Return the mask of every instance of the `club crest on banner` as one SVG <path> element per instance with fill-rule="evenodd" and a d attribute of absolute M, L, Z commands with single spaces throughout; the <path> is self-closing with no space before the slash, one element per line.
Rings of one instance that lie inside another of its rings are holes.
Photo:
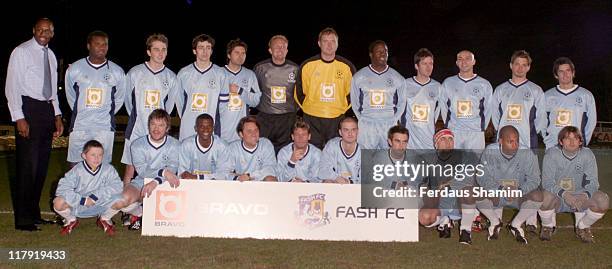
<path fill-rule="evenodd" d="M 296 212 L 296 216 L 300 222 L 302 224 L 311 228 L 316 228 L 330 223 L 329 212 L 325 211 L 325 194 L 319 193 L 310 195 L 299 196 L 298 201 L 298 211 Z"/>

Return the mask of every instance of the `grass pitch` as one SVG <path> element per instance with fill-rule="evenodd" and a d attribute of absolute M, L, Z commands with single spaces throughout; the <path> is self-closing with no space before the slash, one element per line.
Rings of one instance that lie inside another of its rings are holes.
<path fill-rule="evenodd" d="M 612 268 L 612 218 L 608 214 L 593 227 L 596 244 L 582 244 L 575 236 L 572 228 L 573 218 L 568 214 L 559 214 L 557 223 L 560 227 L 550 242 L 543 242 L 532 236 L 528 237 L 529 245 L 520 245 L 506 230 L 502 230 L 500 239 L 496 241 L 486 241 L 486 232 L 473 233 L 473 245 L 467 246 L 458 243 L 457 228 L 450 239 L 438 239 L 436 231 L 420 228 L 420 243 L 387 243 L 278 240 L 200 238 L 142 237 L 139 232 L 129 231 L 124 227 L 119 227 L 115 236 L 109 239 L 95 224 L 95 219 L 83 219 L 80 226 L 69 236 L 59 236 L 59 226 L 53 225 L 41 226 L 43 231 L 34 233 L 17 231 L 13 228 L 8 177 L 14 175 L 14 155 L 6 154 L 0 157 L 0 210 L 5 213 L 0 213 L 0 249 L 51 249 L 67 251 L 68 259 L 63 262 L 9 262 L 5 259 L 0 261 L 0 268 L 246 268 L 445 268 L 589 268 Z M 65 160 L 66 154 L 65 150 L 53 150 L 46 186 L 41 201 L 41 209 L 49 211 L 49 191 L 52 181 L 59 179 L 66 169 Z M 600 179 L 602 186 L 609 186 L 612 169 L 608 168 L 610 161 L 600 162 Z M 114 161 L 121 175 L 123 167 L 118 164 L 123 144 L 116 143 Z M 508 222 L 515 211 L 505 210 L 504 222 Z M 114 220 L 119 223 L 117 215 Z"/>

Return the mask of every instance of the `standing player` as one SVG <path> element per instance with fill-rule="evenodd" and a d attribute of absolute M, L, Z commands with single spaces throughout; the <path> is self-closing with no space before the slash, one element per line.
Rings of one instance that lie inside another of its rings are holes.
<path fill-rule="evenodd" d="M 434 56 L 427 48 L 420 48 L 414 56 L 414 65 L 417 75 L 406 79 L 406 85 L 407 105 L 402 119 L 402 123 L 409 131 L 411 135 L 409 142 L 409 149 L 433 149 L 434 145 L 432 140 L 435 130 L 435 123 L 439 116 L 440 110 L 439 100 L 441 89 L 441 84 L 430 77 L 432 73 L 434 64 Z"/>
<path fill-rule="evenodd" d="M 388 49 L 386 43 L 380 40 L 376 40 L 370 44 L 369 49 L 370 65 L 360 70 L 352 77 L 350 97 L 354 112 L 359 120 L 361 133 L 359 137 L 359 143 L 365 149 L 383 149 L 388 148 L 387 137 L 387 132 L 392 126 L 397 124 L 406 106 L 405 93 L 405 79 L 395 70 L 387 65 L 388 56 Z"/>
<path fill-rule="evenodd" d="M 196 131 L 196 135 L 190 137 L 185 139 L 181 142 L 181 148 L 179 154 L 179 166 L 178 173 L 181 179 L 197 179 L 204 180 L 217 179 L 221 180 L 225 179 L 226 171 L 221 171 L 220 167 L 229 161 L 227 155 L 227 146 L 224 141 L 217 136 L 213 134 L 214 126 L 214 120 L 209 114 L 201 114 L 196 119 L 196 123 L 194 127 Z"/>
<path fill-rule="evenodd" d="M 134 168 L 131 162 L 130 147 L 131 141 L 147 134 L 147 120 L 150 113 L 156 109 L 165 109 L 170 115 L 174 105 L 174 101 L 171 97 L 175 95 L 171 91 L 175 89 L 176 79 L 176 74 L 164 65 L 167 54 L 168 40 L 166 36 L 162 34 L 153 34 L 146 39 L 147 53 L 149 60 L 132 68 L 127 74 L 125 81 L 126 96 L 125 101 L 125 106 L 129 116 L 128 124 L 125 133 L 125 143 L 121 162 L 127 165 L 123 179 L 126 184 L 134 177 Z"/>
<path fill-rule="evenodd" d="M 296 81 L 296 75 L 298 67 L 295 63 L 285 58 L 288 52 L 288 41 L 286 37 L 282 35 L 275 35 L 270 40 L 268 44 L 271 58 L 263 61 L 255 65 L 253 69 L 256 75 L 262 94 L 257 110 L 258 110 L 257 119 L 261 127 L 261 136 L 270 139 L 274 146 L 276 152 L 278 153 L 280 149 L 291 142 L 291 138 L 290 127 L 293 126 L 296 120 L 296 106 L 294 98 L 294 89 Z"/>
<path fill-rule="evenodd" d="M 492 86 L 487 80 L 475 74 L 473 69 L 476 62 L 473 52 L 465 50 L 458 52 L 456 63 L 459 69 L 459 74 L 455 76 L 451 76 L 444 80 L 442 92 L 440 96 L 441 114 L 443 120 L 445 121 L 446 127 L 453 131 L 455 138 L 455 148 L 460 149 L 485 149 L 485 139 L 484 132 L 488 125 L 491 117 L 491 109 L 490 102 L 492 94 Z"/>
<path fill-rule="evenodd" d="M 221 169 L 224 171 L 230 171 L 226 178 L 228 180 L 249 181 L 253 180 L 258 181 L 278 181 L 275 175 L 276 161 L 273 145 L 268 139 L 259 136 L 259 127 L 255 116 L 246 116 L 240 120 L 236 128 L 241 140 L 235 141 L 228 146 L 227 154 L 229 155 L 229 160 Z"/>
<path fill-rule="evenodd" d="M 325 28 L 319 33 L 318 40 L 318 44 L 321 50 L 320 55 L 315 56 L 303 62 L 298 72 L 295 97 L 298 104 L 304 112 L 304 119 L 311 127 L 312 138 L 311 143 L 321 149 L 324 147 L 328 140 L 338 136 L 336 129 L 345 112 L 350 108 L 350 84 L 355 68 L 351 62 L 335 53 L 338 47 L 338 33 L 332 28 Z"/>
<path fill-rule="evenodd" d="M 599 190 L 597 162 L 593 153 L 589 148 L 585 147 L 580 129 L 572 125 L 562 128 L 558 135 L 558 146 L 550 148 L 546 151 L 543 162 L 542 186 L 544 190 L 544 204 L 539 212 L 542 222 L 542 227 L 540 235 L 541 240 L 550 241 L 556 225 L 556 212 L 575 212 L 575 228 L 576 236 L 582 241 L 586 243 L 594 242 L 590 227 L 597 221 L 603 217 L 609 207 L 609 198 L 607 194 Z"/>
<path fill-rule="evenodd" d="M 108 35 L 101 31 L 94 31 L 87 36 L 87 48 L 90 56 L 81 59 L 70 65 L 66 72 L 65 80 L 66 96 L 72 112 L 69 130 L 70 130 L 68 153 L 67 159 L 72 167 L 81 160 L 81 151 L 85 143 L 90 140 L 98 140 L 106 151 L 104 158 L 104 163 L 110 163 L 112 159 L 115 125 L 115 115 L 123 104 L 125 91 L 124 86 L 125 73 L 122 68 L 106 58 L 108 50 Z"/>
<path fill-rule="evenodd" d="M 320 163 L 320 168 L 318 174 L 319 179 L 324 183 L 357 184 L 361 184 L 361 157 L 360 146 L 358 142 L 358 120 L 353 117 L 345 117 L 340 120 L 338 128 L 340 136 L 329 140 L 322 152 Z"/>
<path fill-rule="evenodd" d="M 180 127 L 179 140 L 196 134 L 192 125 L 198 115 L 206 113 L 212 116 L 219 127 L 219 96 L 221 91 L 227 88 L 226 80 L 223 69 L 211 62 L 211 58 L 215 42 L 213 38 L 204 34 L 195 37 L 192 41 L 192 49 L 193 53 L 196 57 L 196 61 L 180 70 L 177 76 L 176 88 L 174 91 L 178 114 L 181 118 L 181 123 Z M 221 131 L 217 128 L 214 133 L 219 135 Z"/>
<path fill-rule="evenodd" d="M 168 135 L 170 127 L 170 116 L 164 109 L 156 109 L 149 114 L 148 121 L 148 135 L 140 137 L 132 142 L 130 150 L 131 154 L 131 158 L 137 174 L 130 184 L 125 185 L 123 190 L 122 211 L 132 215 L 129 228 L 131 230 L 139 230 L 141 227 L 142 209 L 141 202 L 143 197 L 148 197 L 155 188 L 166 181 L 173 187 L 179 186 L 180 181 L 176 174 L 178 166 L 178 153 L 180 149 L 180 143 L 174 138 Z M 153 180 L 145 185 L 144 178 L 153 178 Z"/>
<path fill-rule="evenodd" d="M 241 139 L 236 132 L 236 126 L 241 119 L 249 114 L 249 107 L 253 107 L 258 105 L 261 96 L 261 92 L 254 72 L 242 66 L 245 62 L 247 49 L 247 44 L 239 39 L 229 41 L 227 45 L 227 53 L 228 63 L 224 69 L 227 82 L 229 85 L 229 92 L 225 87 L 220 95 L 220 106 L 219 111 L 220 115 L 220 119 L 216 124 L 220 130 L 220 137 L 228 143 Z"/>
<path fill-rule="evenodd" d="M 535 215 L 542 204 L 542 193 L 539 188 L 541 182 L 539 164 L 537 157 L 532 151 L 527 149 L 519 150 L 519 132 L 514 126 L 508 125 L 500 128 L 498 143 L 489 145 L 483 154 L 481 159 L 484 169 L 483 177 L 477 177 L 478 183 L 482 188 L 488 191 L 504 190 L 511 191 L 520 191 L 521 195 L 516 197 L 511 194 L 485 198 L 478 197 L 476 202 L 477 208 L 492 222 L 488 230 L 488 240 L 497 240 L 502 226 L 502 217 L 503 207 L 519 208 L 519 211 L 507 227 L 519 243 L 527 244 L 525 233 L 521 227 L 525 220 Z"/>
<path fill-rule="evenodd" d="M 513 53 L 510 64 L 510 68 L 512 71 L 512 76 L 510 80 L 499 85 L 494 91 L 492 101 L 492 122 L 496 130 L 498 130 L 507 125 L 511 125 L 518 129 L 521 149 L 533 149 L 538 147 L 538 141 L 537 132 L 544 136 L 546 129 L 546 123 L 545 102 L 544 93 L 540 87 L 527 79 L 527 73 L 529 72 L 532 60 L 528 52 L 520 50 Z M 537 227 L 537 214 L 526 220 L 526 231 L 535 235 Z"/>
<path fill-rule="evenodd" d="M 545 92 L 546 111 L 548 119 L 548 124 L 544 141 L 547 149 L 551 148 L 557 145 L 558 134 L 561 129 L 567 126 L 575 126 L 581 130 L 583 146 L 587 146 L 589 143 L 597 122 L 596 105 L 593 95 L 590 91 L 573 83 L 575 75 L 575 67 L 572 61 L 566 57 L 561 57 L 555 60 L 553 67 L 553 73 L 560 83 L 555 87 L 550 89 Z"/>
<path fill-rule="evenodd" d="M 493 93 L 492 104 L 492 121 L 496 131 L 507 125 L 512 125 L 519 131 L 520 149 L 532 149 L 538 147 L 538 142 L 537 133 L 544 134 L 546 126 L 546 114 L 544 108 L 544 94 L 541 87 L 527 79 L 527 74 L 529 71 L 532 60 L 529 54 L 525 50 L 520 50 L 513 53 L 510 64 L 510 68 L 512 71 L 512 78 L 498 86 Z"/>
<path fill-rule="evenodd" d="M 311 137 L 310 130 L 310 126 L 302 120 L 298 119 L 292 128 L 291 135 L 293 142 L 282 148 L 278 154 L 277 173 L 279 181 L 292 182 L 318 182 L 318 172 L 320 164 L 321 150 L 309 143 Z"/>
<path fill-rule="evenodd" d="M 63 235 L 68 235 L 80 224 L 77 218 L 98 217 L 97 223 L 104 231 L 107 235 L 114 235 L 115 229 L 111 219 L 120 209 L 118 202 L 121 198 L 122 183 L 116 170 L 111 164 L 103 162 L 104 150 L 101 143 L 95 140 L 91 140 L 85 143 L 81 156 L 83 160 L 81 163 L 74 166 L 59 182 L 56 192 L 56 196 L 53 202 L 55 211 L 65 219 L 65 224 L 59 232 Z"/>

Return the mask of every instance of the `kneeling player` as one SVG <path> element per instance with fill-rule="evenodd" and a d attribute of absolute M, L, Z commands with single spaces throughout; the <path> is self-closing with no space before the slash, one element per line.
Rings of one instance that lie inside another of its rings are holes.
<path fill-rule="evenodd" d="M 220 169 L 223 164 L 229 161 L 226 150 L 227 146 L 221 138 L 213 134 L 214 126 L 214 119 L 208 114 L 204 113 L 199 115 L 196 119 L 196 123 L 195 127 L 196 135 L 187 138 L 182 141 L 179 157 L 179 174 L 182 179 L 199 179 L 204 180 L 217 179 L 224 180 L 227 172 Z"/>
<path fill-rule="evenodd" d="M 110 164 L 103 161 L 104 150 L 102 144 L 95 140 L 91 140 L 85 143 L 81 156 L 85 160 L 80 163 L 78 163 L 60 179 L 56 192 L 56 197 L 53 202 L 54 210 L 65 219 L 65 225 L 60 229 L 60 234 L 68 235 L 80 224 L 77 218 L 98 217 L 97 224 L 102 227 L 105 233 L 109 235 L 113 235 L 115 230 L 111 218 L 118 212 L 121 207 L 117 202 L 121 199 L 121 194 L 122 182 L 115 168 Z"/>
<path fill-rule="evenodd" d="M 321 151 L 315 146 L 309 143 L 311 137 L 310 130 L 310 126 L 302 120 L 297 120 L 292 128 L 291 136 L 293 143 L 288 144 L 279 151 L 277 165 L 279 181 L 292 182 L 311 182 L 318 181 L 317 175 L 319 168 L 319 163 L 321 155 Z"/>
<path fill-rule="evenodd" d="M 439 175 L 435 173 L 424 178 L 424 184 L 428 190 L 440 191 L 441 194 L 444 189 L 448 195 L 444 196 L 423 197 L 423 205 L 419 212 L 419 222 L 426 227 L 437 227 L 440 238 L 450 238 L 453 223 L 461 220 L 460 231 L 460 243 L 471 244 L 471 231 L 473 222 L 479 214 L 476 208 L 474 198 L 468 195 L 449 195 L 452 193 L 470 193 L 475 184 L 472 176 L 457 176 L 447 177 L 443 174 Z M 442 129 L 435 133 L 433 138 L 434 146 L 436 150 L 434 154 L 425 154 L 424 158 L 430 163 L 440 167 L 474 164 L 479 160 L 473 151 L 463 151 L 454 149 L 454 135 L 452 131 L 448 129 Z"/>
<path fill-rule="evenodd" d="M 585 243 L 590 243 L 594 242 L 590 227 L 598 220 L 602 218 L 609 207 L 609 198 L 607 194 L 599 190 L 598 171 L 595 156 L 589 148 L 583 147 L 583 138 L 579 129 L 573 126 L 567 126 L 560 131 L 558 137 L 558 146 L 547 149 L 543 162 L 542 185 L 544 189 L 544 204 L 539 212 L 542 223 L 542 227 L 540 235 L 541 240 L 549 241 L 556 226 L 555 212 L 575 212 L 575 228 L 576 236 Z"/>
<path fill-rule="evenodd" d="M 142 211 L 141 202 L 143 197 L 148 197 L 156 187 L 166 181 L 168 181 L 171 187 L 179 187 L 180 181 L 176 174 L 178 163 L 178 159 L 177 152 L 179 152 L 180 146 L 179 142 L 174 138 L 167 134 L 170 128 L 170 116 L 164 109 L 156 109 L 149 115 L 148 122 L 148 135 L 139 138 L 133 141 L 131 145 L 131 159 L 136 171 L 138 175 L 132 180 L 130 184 L 125 185 L 123 192 L 122 211 L 132 215 L 129 228 L 131 230 L 139 230 L 141 226 Z M 153 180 L 145 185 L 144 178 L 153 178 Z"/>
<path fill-rule="evenodd" d="M 525 220 L 535 214 L 542 204 L 542 193 L 538 188 L 540 184 L 540 171 L 537 157 L 530 149 L 518 150 L 519 144 L 519 134 L 517 129 L 510 124 L 500 129 L 498 143 L 487 146 L 481 160 L 485 174 L 481 177 L 477 177 L 479 185 L 488 193 L 493 193 L 497 195 L 478 196 L 476 204 L 479 210 L 490 220 L 491 224 L 488 230 L 488 240 L 493 240 L 499 238 L 499 232 L 502 226 L 502 215 L 504 206 L 519 208 L 519 212 L 507 227 L 519 243 L 527 244 L 524 231 L 521 227 Z"/>

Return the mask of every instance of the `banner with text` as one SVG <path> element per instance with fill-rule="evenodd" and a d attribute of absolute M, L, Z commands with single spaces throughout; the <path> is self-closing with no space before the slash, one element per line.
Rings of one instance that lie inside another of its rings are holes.
<path fill-rule="evenodd" d="M 332 240 L 398 242 L 418 242 L 418 210 L 399 208 L 364 208 L 360 206 L 360 185 L 349 185 L 309 183 L 257 182 L 211 181 L 181 180 L 180 186 L 172 189 L 167 182 L 158 186 L 151 196 L 143 200 L 144 209 L 142 235 L 159 236 L 238 238 L 277 239 Z"/>

